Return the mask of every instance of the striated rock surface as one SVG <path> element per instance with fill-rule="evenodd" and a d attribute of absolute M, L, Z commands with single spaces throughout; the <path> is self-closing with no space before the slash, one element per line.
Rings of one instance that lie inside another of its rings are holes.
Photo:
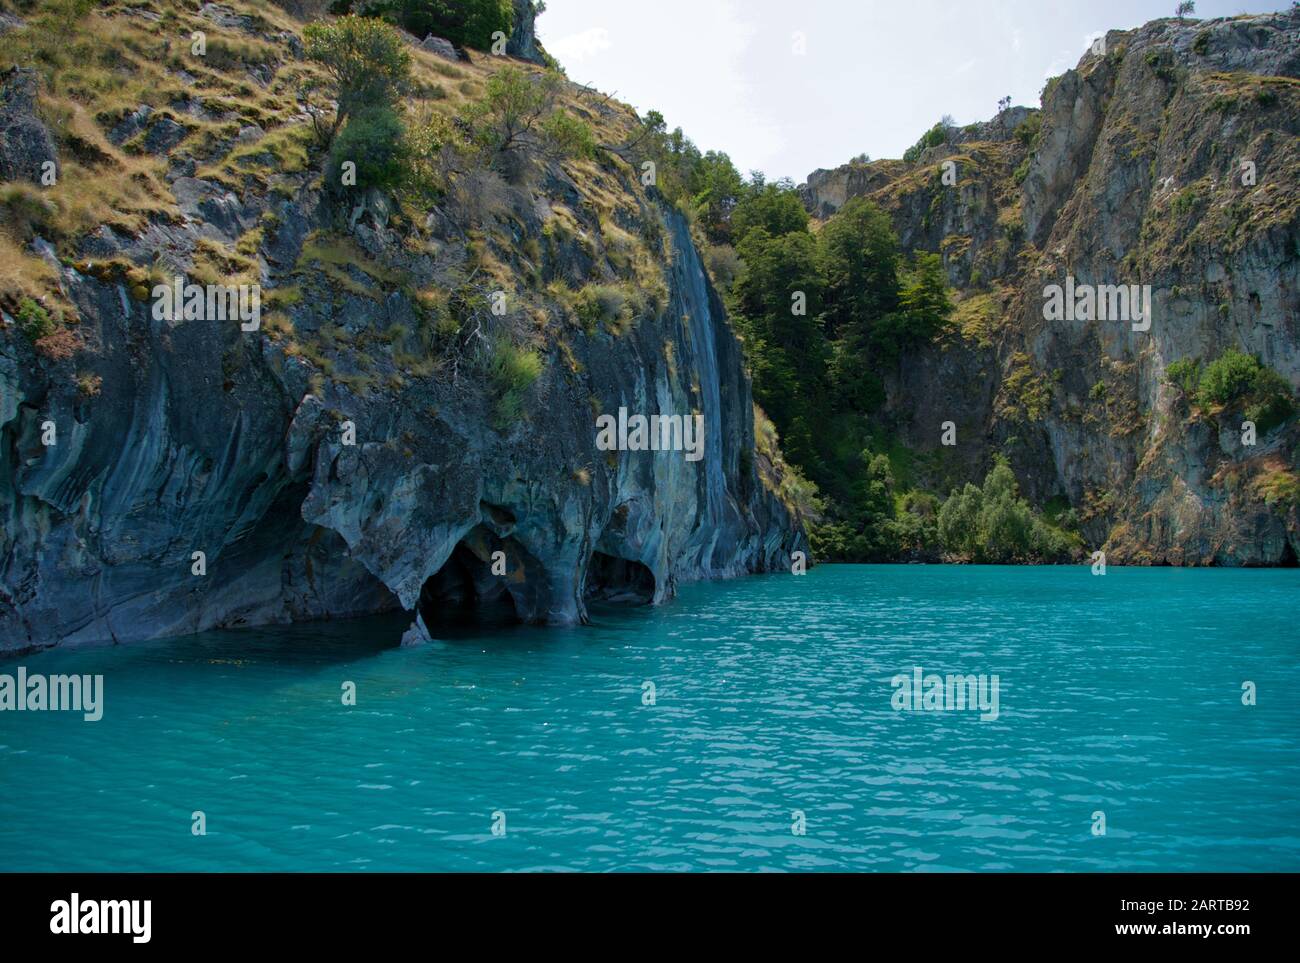
<path fill-rule="evenodd" d="M 791 551 L 807 549 L 803 526 L 779 498 L 780 469 L 755 454 L 755 413 L 740 350 L 683 218 L 642 189 L 632 168 L 610 157 L 573 166 L 539 154 L 508 175 L 485 169 L 419 212 L 378 191 L 339 199 L 322 190 L 318 171 L 275 148 L 310 141 L 308 120 L 296 102 L 249 120 L 225 116 L 229 139 L 201 138 L 189 118 L 187 92 L 101 118 L 100 164 L 121 164 L 116 143 L 166 160 L 165 175 L 147 181 L 160 200 L 137 219 L 121 215 L 50 245 L 35 235 L 20 257 L 36 281 L 48 276 L 46 305 L 61 316 L 55 341 L 24 338 L 13 323 L 0 328 L 0 653 L 103 640 L 122 642 L 216 628 L 408 610 L 415 643 L 446 620 L 498 617 L 537 623 L 580 623 L 592 598 L 657 604 L 685 581 L 789 568 Z M 702 415 L 706 455 L 690 462 L 682 451 L 598 451 L 595 418 L 622 407 L 640 414 Z M 262 325 L 242 331 L 240 319 L 170 320 L 155 311 L 154 285 L 174 279 L 260 284 Z M 211 3 L 198 14 L 211 32 L 252 30 L 283 59 L 262 58 L 263 72 L 294 62 L 295 35 Z M 636 122 L 631 111 L 573 87 L 569 95 L 620 137 Z M 608 288 L 623 292 L 627 309 L 593 321 L 573 312 L 579 294 Z M 506 386 L 494 372 L 514 352 L 538 359 L 536 379 Z M 480 83 L 502 58 L 456 68 Z M 18 314 L 18 299 L 5 295 L 6 319 Z"/>
<path fill-rule="evenodd" d="M 598 339 L 578 357 L 589 373 L 579 382 L 550 368 L 532 388 L 525 419 L 499 433 L 472 388 L 436 379 L 360 398 L 343 387 L 312 394 L 309 367 L 266 339 L 224 334 L 207 321 L 157 321 L 121 288 L 65 268 L 62 280 L 82 314 L 78 329 L 103 381 L 97 398 L 83 398 L 76 384 L 51 382 L 12 344 L 0 356 L 0 409 L 5 457 L 0 460 L 0 503 L 5 507 L 0 626 L 6 649 L 108 639 L 122 641 L 229 626 L 368 613 L 403 607 L 432 621 L 443 610 L 472 610 L 495 598 L 525 622 L 568 623 L 585 619 L 587 597 L 607 593 L 655 603 L 671 597 L 677 582 L 787 567 L 790 551 L 805 547 L 802 530 L 754 472 L 752 403 L 738 348 L 683 225 L 674 215 L 670 298 L 663 312 L 620 340 Z M 705 418 L 706 457 L 692 464 L 679 451 L 603 453 L 595 448 L 594 409 L 688 414 L 696 406 Z M 397 294 L 381 303 L 351 304 L 342 313 L 350 329 L 393 327 L 413 309 Z M 328 302 L 312 307 L 320 324 L 339 316 Z M 195 550 L 206 555 L 206 575 L 191 574 Z M 57 426 L 56 444 L 41 444 L 42 425 Z M 491 574 L 494 551 L 504 552 L 505 575 Z M 356 444 L 344 444 L 340 423 L 355 425 Z"/>

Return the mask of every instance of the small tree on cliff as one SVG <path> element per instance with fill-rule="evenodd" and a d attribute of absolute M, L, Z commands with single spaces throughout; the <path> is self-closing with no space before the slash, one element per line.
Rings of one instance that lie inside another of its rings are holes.
<path fill-rule="evenodd" d="M 1176 16 L 1181 20 L 1195 12 L 1195 4 L 1194 0 L 1183 0 L 1177 5 L 1176 12 Z"/>
<path fill-rule="evenodd" d="M 327 124 L 317 112 L 312 114 L 318 137 L 328 146 L 348 119 L 364 111 L 388 107 L 395 102 L 409 74 L 411 57 L 398 34 L 391 26 L 378 20 L 349 15 L 330 23 L 319 22 L 308 25 L 304 33 L 307 57 L 321 63 L 332 80 L 336 107 L 332 121 Z"/>
<path fill-rule="evenodd" d="M 472 132 L 472 139 L 491 158 L 531 148 L 557 146 L 564 153 L 585 154 L 595 150 L 590 131 L 582 121 L 558 109 L 557 101 L 565 79 L 557 72 L 549 70 L 537 75 L 511 65 L 500 69 L 486 80 L 484 98 L 467 106 L 462 112 L 461 119 Z"/>

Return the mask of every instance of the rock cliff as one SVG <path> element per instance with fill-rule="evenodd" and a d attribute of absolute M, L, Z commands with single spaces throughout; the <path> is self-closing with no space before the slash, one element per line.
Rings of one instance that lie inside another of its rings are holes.
<path fill-rule="evenodd" d="M 791 551 L 807 548 L 802 524 L 779 498 L 780 461 L 755 455 L 755 411 L 738 344 L 681 216 L 641 186 L 634 170 L 610 151 L 576 162 L 538 155 L 508 172 L 470 171 L 436 203 L 419 208 L 375 190 L 339 198 L 324 186 L 311 135 L 299 23 L 259 5 L 106 5 L 83 30 L 113 38 L 112 53 L 146 74 L 119 105 L 77 103 L 77 93 L 47 83 L 38 105 L 34 72 L 7 74 L 0 103 L 6 188 L 4 327 L 0 333 L 0 650 L 12 652 L 65 643 L 136 640 L 215 628 L 407 610 L 416 640 L 439 620 L 499 616 L 542 624 L 584 621 L 592 597 L 660 603 L 683 581 L 788 567 Z M 598 451 L 595 418 L 619 410 L 704 417 L 704 457 L 692 462 L 680 451 Z M 184 283 L 249 282 L 260 286 L 263 318 L 255 331 L 236 321 L 159 318 L 155 290 L 176 276 Z M 474 97 L 507 59 L 475 54 L 457 66 L 416 49 L 416 80 L 435 98 Z M 613 142 L 633 135 L 632 111 L 575 86 L 563 90 L 565 102 Z M 520 356 L 538 360 L 536 378 L 512 384 L 499 373 Z M 67 172 L 44 194 L 37 178 L 42 159 L 60 160 Z M 206 62 L 175 51 L 198 28 L 207 32 Z M 77 191 L 97 191 L 89 212 L 77 208 Z M 22 221 L 14 198 L 26 198 L 34 214 Z"/>
<path fill-rule="evenodd" d="M 1068 499 L 1092 548 L 1104 549 L 1112 561 L 1147 564 L 1294 565 L 1300 545 L 1300 432 L 1293 417 L 1260 432 L 1255 445 L 1243 444 L 1243 405 L 1195 405 L 1166 377 L 1169 366 L 1182 358 L 1206 363 L 1232 348 L 1255 356 L 1295 387 L 1300 384 L 1300 139 L 1300 10 L 1205 21 L 1160 20 L 1131 31 L 1112 31 L 1071 70 L 1047 83 L 1039 110 L 1006 109 L 990 122 L 949 129 L 910 161 L 879 161 L 814 172 L 800 189 L 812 215 L 827 218 L 853 197 L 867 196 L 890 213 L 904 249 L 940 253 L 959 298 L 954 330 L 937 344 L 909 353 L 886 375 L 888 401 L 879 418 L 910 447 L 935 454 L 928 483 L 936 490 L 983 476 L 993 451 L 1007 451 L 1024 489 L 1037 503 Z M 1080 284 L 1151 285 L 1154 306 L 1149 331 L 1117 320 L 1045 321 L 1044 289 L 1069 277 Z M 958 447 L 940 447 L 940 423 L 951 420 L 958 425 Z"/>

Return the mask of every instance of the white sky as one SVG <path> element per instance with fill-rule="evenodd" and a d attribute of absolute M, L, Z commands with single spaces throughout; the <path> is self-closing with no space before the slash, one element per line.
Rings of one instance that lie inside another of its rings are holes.
<path fill-rule="evenodd" d="M 538 21 L 538 34 L 545 47 L 564 65 L 570 79 L 616 95 L 641 111 L 660 109 L 671 128 L 680 125 L 702 150 L 725 150 L 742 173 L 755 169 L 802 182 L 814 168 L 836 166 L 865 151 L 873 158 L 897 157 L 945 113 L 962 125 L 994 116 L 998 99 L 1009 94 L 1015 104 L 1037 106 L 1044 80 L 1076 64 L 1087 43 L 1099 33 L 1173 15 L 1177 0 L 892 0 L 547 0 L 547 10 Z M 1201 19 L 1290 8 L 1290 0 L 1215 0 L 1199 0 L 1197 16 Z M 796 33 L 804 37 L 806 54 L 794 53 Z"/>

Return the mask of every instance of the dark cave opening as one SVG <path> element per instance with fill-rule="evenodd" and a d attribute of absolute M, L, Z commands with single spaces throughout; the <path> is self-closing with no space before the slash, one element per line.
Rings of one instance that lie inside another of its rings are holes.
<path fill-rule="evenodd" d="M 584 596 L 587 601 L 606 601 L 636 604 L 649 604 L 653 601 L 655 592 L 655 579 L 650 569 L 640 562 L 616 557 L 598 551 L 593 553 L 587 572 Z"/>
<path fill-rule="evenodd" d="M 458 544 L 443 567 L 424 582 L 418 603 L 419 613 L 426 627 L 431 629 L 437 626 L 486 626 L 518 623 L 522 621 L 513 597 L 507 587 L 507 575 L 494 574 L 490 552 L 486 561 L 465 543 L 477 533 L 477 529 Z"/>
<path fill-rule="evenodd" d="M 1298 561 L 1296 551 L 1291 541 L 1288 538 L 1284 543 L 1282 554 L 1277 564 L 1279 567 L 1288 568 L 1300 567 L 1300 561 Z"/>

